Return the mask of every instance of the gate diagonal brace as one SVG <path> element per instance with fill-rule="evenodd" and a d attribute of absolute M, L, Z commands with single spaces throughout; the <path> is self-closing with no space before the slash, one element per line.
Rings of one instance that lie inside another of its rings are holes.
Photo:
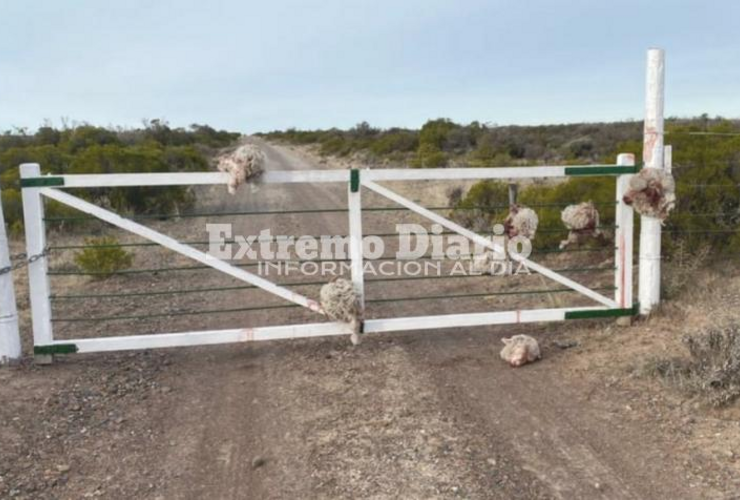
<path fill-rule="evenodd" d="M 461 235 L 485 247 L 501 253 L 505 250 L 492 241 L 449 220 L 380 185 L 368 180 L 363 180 L 362 184 L 366 187 L 387 198 Z M 560 274 L 517 254 L 512 254 L 511 259 L 522 264 L 533 270 L 610 308 L 617 308 L 616 302 Z"/>
<path fill-rule="evenodd" d="M 240 280 L 256 286 L 268 292 L 320 314 L 325 314 L 318 302 L 269 281 L 257 275 L 244 270 L 206 253 L 181 243 L 174 239 L 161 233 L 69 194 L 52 188 L 42 188 L 40 191 L 42 195 L 96 217 L 115 226 L 133 233 L 163 246 L 178 253 L 222 272 Z"/>

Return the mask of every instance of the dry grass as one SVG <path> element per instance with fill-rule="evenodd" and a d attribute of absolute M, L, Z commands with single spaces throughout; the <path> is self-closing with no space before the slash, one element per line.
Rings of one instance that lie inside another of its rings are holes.
<path fill-rule="evenodd" d="M 720 407 L 730 404 L 740 397 L 740 323 L 735 323 L 722 328 L 715 328 L 687 335 L 682 339 L 689 352 L 689 357 L 654 358 L 646 364 L 646 372 L 659 377 L 690 395 L 704 400 L 714 406 Z"/>
<path fill-rule="evenodd" d="M 707 265 L 711 255 L 711 246 L 707 243 L 694 252 L 689 252 L 685 241 L 681 240 L 677 244 L 676 249 L 671 260 L 663 264 L 662 280 L 663 294 L 666 299 L 671 299 L 677 297 L 686 287 L 696 275 L 699 270 Z"/>

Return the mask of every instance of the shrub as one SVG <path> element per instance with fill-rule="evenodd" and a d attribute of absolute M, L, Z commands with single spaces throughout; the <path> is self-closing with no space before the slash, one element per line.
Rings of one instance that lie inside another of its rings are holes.
<path fill-rule="evenodd" d="M 46 126 L 41 127 L 35 135 L 29 135 L 23 130 L 0 135 L 0 184 L 3 190 L 3 205 L 6 210 L 6 219 L 10 227 L 20 227 L 22 222 L 18 199 L 18 165 L 22 163 L 39 163 L 44 174 L 82 174 L 144 172 L 183 172 L 208 170 L 209 160 L 214 148 L 227 146 L 238 138 L 239 134 L 216 130 L 204 125 L 193 125 L 188 129 L 170 128 L 165 121 L 151 120 L 144 128 L 128 130 L 109 129 L 85 125 L 59 130 Z M 158 212 L 177 212 L 191 205 L 194 200 L 194 193 L 189 187 L 174 186 L 158 188 L 141 188 L 85 189 L 73 193 L 87 200 L 127 213 Z M 67 216 L 65 210 L 50 202 L 47 216 Z"/>
<path fill-rule="evenodd" d="M 539 231 L 533 243 L 534 248 L 556 248 L 567 232 L 560 218 L 564 205 L 578 203 L 582 201 L 594 201 L 600 214 L 600 222 L 603 227 L 613 224 L 614 216 L 614 179 L 594 177 L 586 178 L 572 178 L 560 184 L 532 184 L 519 191 L 518 202 L 523 205 L 531 207 L 538 215 L 540 228 L 547 231 Z M 503 182 L 486 180 L 474 184 L 461 201 L 453 205 L 456 209 L 452 214 L 458 222 L 474 230 L 482 227 L 488 228 L 495 223 L 503 223 L 508 213 L 508 185 Z M 491 209 L 479 208 L 475 210 L 470 210 L 475 207 L 498 207 Z"/>
<path fill-rule="evenodd" d="M 706 331 L 686 335 L 683 340 L 689 352 L 689 357 L 675 357 L 667 359 L 653 359 L 648 364 L 647 373 L 661 378 L 692 396 L 697 397 L 715 406 L 725 406 L 740 398 L 740 322 L 723 327 L 713 327 Z"/>
<path fill-rule="evenodd" d="M 411 162 L 411 166 L 418 168 L 433 168 L 444 167 L 447 162 L 447 155 L 438 148 L 430 144 L 421 144 L 418 149 L 414 158 Z"/>
<path fill-rule="evenodd" d="M 93 273 L 96 279 L 104 279 L 109 277 L 114 273 L 118 271 L 130 268 L 133 262 L 133 254 L 123 249 L 115 238 L 111 237 L 102 237 L 98 238 L 89 238 L 85 240 L 89 247 L 76 253 L 74 259 L 78 267 L 84 272 Z"/>
<path fill-rule="evenodd" d="M 448 199 L 451 205 L 455 207 L 450 214 L 453 220 L 475 231 L 490 234 L 492 230 L 492 225 L 496 222 L 503 222 L 508 212 L 508 185 L 500 181 L 486 180 L 474 184 L 465 196 L 461 198 L 461 193 L 456 190 L 448 191 Z M 500 208 L 485 208 L 487 207 L 502 207 Z"/>
<path fill-rule="evenodd" d="M 683 240 L 678 240 L 674 247 L 674 250 L 662 265 L 661 293 L 667 299 L 671 299 L 676 297 L 682 292 L 695 276 L 697 271 L 701 269 L 708 262 L 711 252 L 711 248 L 709 244 L 705 244 L 693 252 L 688 252 L 688 244 Z"/>
<path fill-rule="evenodd" d="M 319 152 L 322 156 L 327 156 L 331 155 L 336 156 L 348 156 L 352 151 L 351 141 L 340 134 L 335 134 L 322 140 Z"/>
<path fill-rule="evenodd" d="M 443 118 L 439 118 L 439 119 L 427 121 L 422 127 L 419 134 L 419 141 L 422 146 L 427 145 L 433 146 L 440 151 L 444 145 L 448 135 L 452 130 L 459 127 L 449 119 Z"/>
<path fill-rule="evenodd" d="M 400 129 L 394 129 L 383 133 L 375 140 L 370 144 L 369 148 L 372 153 L 377 156 L 390 155 L 399 152 L 409 152 L 414 151 L 418 148 L 419 144 L 418 134 L 414 132 Z"/>

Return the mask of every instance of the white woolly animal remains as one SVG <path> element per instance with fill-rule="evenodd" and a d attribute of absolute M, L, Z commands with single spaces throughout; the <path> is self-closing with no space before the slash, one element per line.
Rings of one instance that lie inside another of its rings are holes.
<path fill-rule="evenodd" d="M 539 220 L 537 215 L 532 209 L 514 204 L 510 208 L 509 213 L 504 223 L 505 234 L 510 238 L 521 236 L 530 240 L 534 239 L 538 225 Z"/>
<path fill-rule="evenodd" d="M 654 168 L 644 168 L 630 179 L 629 188 L 623 199 L 626 204 L 632 205 L 639 214 L 663 220 L 667 218 L 670 211 L 674 208 L 676 199 L 675 192 L 675 182 L 671 174 L 662 169 Z"/>
<path fill-rule="evenodd" d="M 218 163 L 218 170 L 229 174 L 228 187 L 229 194 L 234 194 L 240 185 L 262 173 L 264 168 L 265 156 L 263 152 L 255 145 L 248 144 L 241 146 L 231 153 L 220 157 Z"/>
<path fill-rule="evenodd" d="M 353 332 L 351 338 L 352 343 L 356 345 L 359 343 L 359 335 L 362 323 L 363 315 L 359 302 L 352 283 L 345 279 L 336 277 L 328 283 L 322 286 L 320 293 L 320 301 L 322 308 L 326 314 L 331 320 L 348 323 L 352 324 Z"/>
<path fill-rule="evenodd" d="M 500 353 L 500 358 L 508 363 L 513 367 L 518 367 L 535 361 L 541 358 L 540 348 L 537 341 L 533 337 L 526 335 L 516 335 L 510 338 L 502 338 L 504 346 Z"/>
<path fill-rule="evenodd" d="M 565 207 L 561 214 L 561 219 L 565 225 L 569 230 L 568 238 L 560 242 L 560 248 L 563 249 L 569 245 L 575 243 L 580 243 L 592 237 L 598 237 L 602 234 L 599 228 L 599 214 L 591 201 Z"/>

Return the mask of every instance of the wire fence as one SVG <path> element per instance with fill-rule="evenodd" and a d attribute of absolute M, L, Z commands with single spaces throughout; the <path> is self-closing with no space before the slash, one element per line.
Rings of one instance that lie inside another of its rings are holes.
<path fill-rule="evenodd" d="M 425 283 L 454 280 L 473 283 L 484 276 L 473 274 L 450 275 L 407 276 L 366 278 L 366 282 L 370 287 L 376 284 L 421 283 L 426 293 L 412 295 L 369 297 L 367 304 L 383 304 L 425 301 L 458 300 L 497 297 L 574 293 L 570 288 L 527 288 L 505 291 L 478 291 L 473 289 L 465 293 L 437 293 Z M 166 300 L 170 297 L 254 290 L 256 285 L 235 285 L 196 287 L 183 287 L 155 290 L 126 290 L 101 293 L 58 293 L 51 296 L 52 302 L 58 306 L 67 303 L 104 300 L 161 298 Z M 238 313 L 300 308 L 292 304 L 267 304 L 212 309 L 145 312 L 141 314 L 121 314 L 79 317 L 66 315 L 55 316 L 52 320 L 57 323 L 86 323 Z M 197 211 L 182 213 L 148 213 L 128 216 L 134 220 L 166 220 L 230 217 L 256 217 L 294 215 L 310 216 L 328 214 L 348 214 L 348 209 L 341 207 L 325 207 L 312 209 Z M 73 276 L 118 276 L 202 271 L 212 269 L 205 265 L 171 265 L 167 266 L 134 268 L 105 272 L 97 272 L 66 268 L 49 269 L 48 275 L 56 277 Z M 145 241 L 129 241 L 117 243 L 51 244 L 48 250 L 58 252 L 113 248 L 125 248 L 142 249 L 160 247 L 156 243 Z M 670 217 L 664 229 L 669 238 L 703 235 L 725 236 L 740 233 L 740 227 L 673 227 Z M 598 245 L 563 249 L 558 247 L 535 248 L 531 254 L 544 256 L 561 254 L 594 255 L 605 253 L 613 257 L 615 249 L 613 245 Z M 725 196 L 734 196 L 734 190 L 740 190 L 740 183 L 717 182 L 679 183 L 679 189 L 695 191 L 699 197 L 704 193 L 721 192 Z M 555 266 L 552 270 L 559 273 L 600 276 L 615 271 L 614 264 Z M 490 215 L 510 208 L 508 203 L 470 206 L 444 205 L 428 207 L 432 211 L 477 211 Z M 696 219 L 709 218 L 735 217 L 739 214 L 731 210 L 695 212 L 680 208 L 672 215 Z M 218 241 L 203 239 L 184 239 L 182 243 L 195 246 L 205 246 L 242 243 L 237 238 Z M 103 221 L 89 216 L 49 216 L 45 220 L 51 223 Z M 349 258 L 323 259 L 295 259 L 281 261 L 286 264 L 321 263 L 350 263 Z M 326 280 L 279 281 L 275 284 L 287 287 L 316 287 L 324 285 Z M 390 213 L 408 211 L 405 207 L 371 206 L 362 209 L 368 213 Z M 526 204 L 530 209 L 559 210 L 575 202 Z M 538 228 L 538 234 L 566 234 L 569 230 L 564 227 L 547 226 Z M 298 239 L 298 236 L 282 235 L 253 238 L 252 243 L 285 239 Z M 265 262 L 231 262 L 238 268 L 256 268 Z M 398 237 L 399 233 L 376 232 L 364 235 L 385 238 Z M 595 291 L 614 291 L 614 286 L 594 286 Z M 595 203 L 597 207 L 614 208 L 615 202 Z M 605 230 L 619 229 L 615 224 L 604 224 L 599 227 Z M 442 231 L 433 235 L 446 236 L 459 234 L 452 231 Z M 395 256 L 383 256 L 376 260 L 385 261 L 397 260 Z M 432 256 L 424 255 L 419 260 L 433 260 Z M 307 235 L 320 240 L 321 235 Z M 337 235 L 344 239 L 348 235 Z"/>
<path fill-rule="evenodd" d="M 166 220 L 192 218 L 211 218 L 241 216 L 271 216 L 278 215 L 348 213 L 348 209 L 344 208 L 331 208 L 309 209 L 275 210 L 260 210 L 213 212 L 167 213 L 130 214 L 128 218 L 132 220 Z M 438 211 L 450 210 L 459 211 L 472 211 L 477 210 L 486 213 L 492 213 L 502 210 L 508 210 L 510 205 L 476 205 L 472 206 L 452 205 L 425 207 L 429 210 Z M 104 223 L 100 219 L 89 216 L 50 216 L 43 219 L 47 222 L 78 222 L 82 221 Z M 572 202 L 528 204 L 529 208 L 555 209 L 564 208 L 577 202 Z M 391 212 L 408 211 L 406 207 L 364 207 L 362 212 Z M 614 207 L 617 201 L 606 203 L 593 203 L 597 207 Z"/>
<path fill-rule="evenodd" d="M 52 318 L 52 322 L 61 323 L 87 323 L 92 322 L 96 323 L 129 320 L 141 320 L 155 318 L 171 318 L 181 316 L 191 316 L 233 313 L 255 312 L 279 309 L 297 309 L 303 307 L 296 304 L 280 304 L 278 305 L 269 305 L 219 309 L 197 310 L 171 311 L 159 313 L 151 313 L 131 315 L 120 315 L 89 317 L 58 317 Z M 432 301 L 483 298 L 502 296 L 529 295 L 560 293 L 576 293 L 571 288 L 557 288 L 555 289 L 541 289 L 510 291 L 435 295 L 399 297 L 372 299 L 367 299 L 365 303 L 398 303 L 416 301 Z M 616 287 L 596 287 L 594 291 L 613 291 Z"/>
<path fill-rule="evenodd" d="M 217 293 L 232 293 L 259 289 L 254 285 L 241 284 L 218 286 L 182 287 L 164 289 L 69 293 L 55 293 L 50 296 L 56 312 L 51 319 L 55 323 L 93 323 L 230 314 L 300 308 L 293 304 L 272 304 L 170 311 L 152 311 L 145 301 L 143 313 L 75 316 L 63 313 L 69 310 L 79 310 L 71 304 L 85 301 L 94 305 L 107 301 L 114 305 L 118 301 L 161 299 L 167 301 L 176 296 L 196 296 Z M 412 302 L 532 296 L 537 297 L 546 294 L 569 294 L 575 292 L 569 288 L 534 288 L 530 286 L 522 289 L 501 291 L 477 290 L 490 276 L 474 273 L 406 276 L 366 277 L 365 282 L 372 293 L 376 285 L 389 285 L 379 297 L 369 297 L 365 300 L 368 305 Z M 54 277 L 103 277 L 153 275 L 211 270 L 210 266 L 197 264 L 131 268 L 109 271 L 91 271 L 66 267 L 49 269 L 48 275 Z M 317 209 L 209 212 L 195 212 L 184 214 L 144 214 L 131 218 L 166 220 L 181 218 L 214 217 L 304 215 L 308 216 L 334 213 L 347 214 L 347 209 L 330 207 Z M 147 249 L 161 247 L 156 243 L 145 241 L 105 243 L 94 242 L 49 245 L 49 249 L 55 252 L 80 251 L 116 248 Z M 531 256 L 582 255 L 607 255 L 610 261 L 613 257 L 615 249 L 612 244 L 569 248 L 549 247 L 534 249 Z M 587 275 L 596 277 L 615 272 L 614 264 L 601 264 L 553 266 L 552 271 L 567 275 Z M 277 285 L 292 288 L 322 287 L 328 280 L 291 280 L 276 280 Z M 390 296 L 386 292 L 401 283 L 419 283 L 421 294 Z M 310 259 L 291 258 L 278 264 L 295 264 L 350 263 L 350 258 Z M 230 238 L 219 241 L 204 239 L 185 239 L 180 242 L 194 246 L 240 244 L 240 239 Z M 448 283 L 457 282 L 472 283 L 463 294 L 459 292 L 440 294 L 441 289 L 431 285 L 440 282 Z M 510 208 L 508 204 L 465 207 L 461 210 L 478 210 L 487 214 Z M 253 238 L 251 243 L 272 242 L 287 239 L 299 239 L 295 234 Z M 85 221 L 99 220 L 89 217 L 46 217 L 47 222 Z M 390 212 L 407 211 L 405 207 L 367 207 L 362 212 Z M 275 261 L 232 262 L 233 266 L 252 269 Z M 569 230 L 564 227 L 540 227 L 537 232 L 545 234 L 565 234 Z M 440 259 L 446 263 L 473 263 L 473 254 L 456 258 Z M 570 202 L 528 205 L 536 208 L 559 209 L 570 205 Z M 363 235 L 384 238 L 398 237 L 399 233 L 377 232 Z M 394 255 L 384 255 L 375 260 L 383 262 L 400 260 Z M 435 206 L 430 209 L 440 211 L 461 209 L 456 206 Z M 435 236 L 459 235 L 454 230 L 431 233 Z M 417 259 L 428 261 L 441 260 L 435 255 L 426 254 Z M 614 291 L 614 286 L 598 286 L 592 289 L 599 291 Z M 601 229 L 617 229 L 616 225 L 604 224 Z M 598 204 L 613 208 L 617 202 Z M 319 240 L 320 235 L 308 235 Z M 333 236 L 348 239 L 347 235 Z"/>

